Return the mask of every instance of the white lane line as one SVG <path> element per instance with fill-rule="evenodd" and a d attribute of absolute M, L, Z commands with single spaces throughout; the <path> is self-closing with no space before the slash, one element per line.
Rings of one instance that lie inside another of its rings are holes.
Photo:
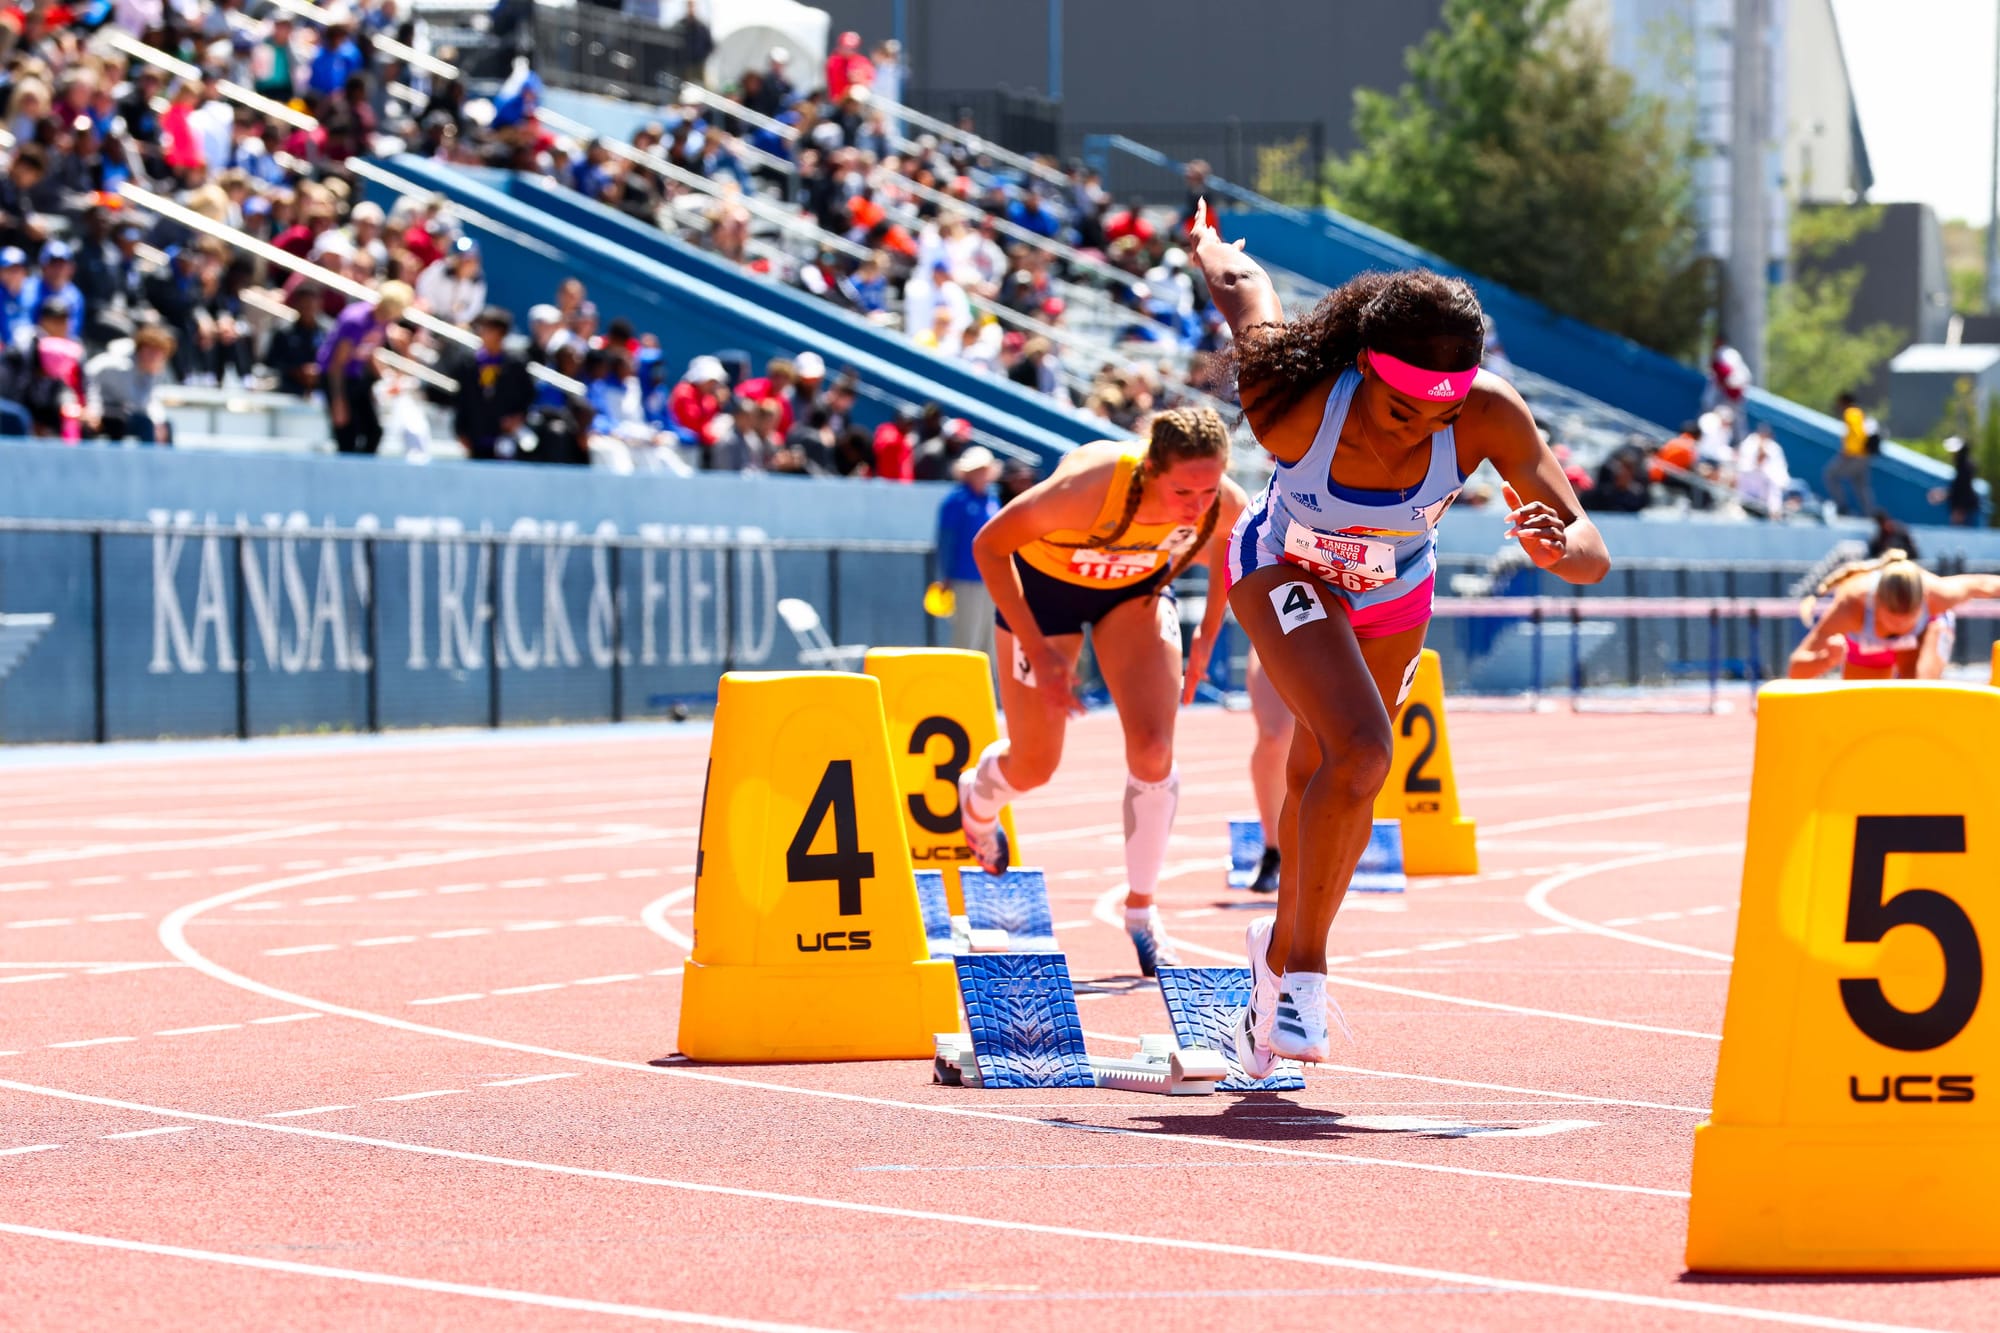
<path fill-rule="evenodd" d="M 569 884 L 576 884 L 597 882 L 605 880 L 608 876 L 603 872 L 582 872 L 561 876 L 561 882 Z"/>
<path fill-rule="evenodd" d="M 377 1101 L 394 1102 L 412 1101 L 450 1095 L 461 1095 L 465 1090 L 447 1089 L 426 1091 L 388 1096 L 376 1099 Z"/>
<path fill-rule="evenodd" d="M 635 868 L 616 871 L 616 877 L 620 879 L 658 878 L 663 872 L 656 868 Z"/>
<path fill-rule="evenodd" d="M 1709 905 L 1690 909 L 1686 912 L 1688 916 L 1704 916 L 1720 914 L 1730 910 L 1727 905 Z"/>
<path fill-rule="evenodd" d="M 49 888 L 51 882 L 46 880 L 35 880 L 31 881 L 16 881 L 0 884 L 0 893 L 32 891 Z M 79 885 L 107 882 L 122 878 L 114 875 L 114 877 L 75 881 Z"/>
<path fill-rule="evenodd" d="M 103 844 L 79 848 L 53 849 L 7 858 L 0 858 L 0 867 L 13 868 L 115 856 L 128 856 L 156 852 L 178 852 L 195 848 L 205 848 L 290 839 L 340 831 L 343 826 L 332 821 L 203 838 L 133 843 Z"/>
<path fill-rule="evenodd" d="M 0 977 L 0 984 L 9 984 L 40 981 L 56 979 L 62 979 L 70 974 L 62 972 L 45 972 L 29 974 Z"/>
<path fill-rule="evenodd" d="M 302 906 L 316 906 L 333 905 L 354 903 L 359 900 L 356 894 L 339 894 L 307 898 L 302 900 Z"/>
<path fill-rule="evenodd" d="M 74 918 L 56 918 L 19 921 L 8 923 L 8 929 L 27 929 L 68 926 L 74 924 Z"/>
<path fill-rule="evenodd" d="M 509 932 L 526 932 L 541 931 L 561 928 L 564 923 L 556 921 L 531 921 L 525 922 L 506 923 L 502 929 Z"/>
<path fill-rule="evenodd" d="M 1642 946 L 1723 962 L 1733 962 L 1732 954 L 1637 934 L 1578 918 L 1553 906 L 1549 900 L 1555 890 L 1587 877 L 1671 860 L 1740 854 L 1744 845 L 1740 841 L 1643 854 L 1596 863 L 1562 872 L 1542 880 L 1531 887 L 1523 899 L 1525 905 L 1539 915 L 1574 929 Z"/>
<path fill-rule="evenodd" d="M 154 1036 L 170 1036 L 189 1035 L 237 1029 L 244 1025 L 236 1023 L 224 1023 L 155 1031 Z"/>
<path fill-rule="evenodd" d="M 327 864 L 324 860 L 314 859 L 301 860 L 285 862 L 281 864 L 282 869 L 294 871 L 311 870 L 322 868 Z"/>
<path fill-rule="evenodd" d="M 91 887 L 124 882 L 125 875 L 111 874 L 76 878 L 70 882 L 76 887 Z M 47 881 L 36 881 L 13 887 L 33 888 L 45 886 Z M 10 886 L 0 886 L 1 890 Z"/>
<path fill-rule="evenodd" d="M 1572 929 L 1568 926 L 1536 927 L 1526 933 L 1536 936 L 1548 936 L 1567 933 Z"/>
<path fill-rule="evenodd" d="M 352 946 L 358 948 L 405 944 L 415 942 L 418 937 L 410 935 L 398 935 L 400 936 L 374 937 L 353 941 Z"/>
<path fill-rule="evenodd" d="M 643 1320 L 652 1322 L 747 1330 L 757 1333 L 834 1333 L 811 1326 L 745 1319 L 722 1315 L 626 1304 L 499 1287 L 491 1287 L 328 1266 L 5 1223 L 0 1223 L 0 1231 L 44 1240 L 339 1281 L 467 1297 L 505 1303 Z"/>
<path fill-rule="evenodd" d="M 487 887 L 484 883 L 461 883 L 438 887 L 435 891 L 437 894 L 444 895 L 459 894 L 482 891 Z"/>
<path fill-rule="evenodd" d="M 493 933 L 488 927 L 468 927 L 432 932 L 429 937 L 433 939 L 445 939 L 466 938 Z"/>
<path fill-rule="evenodd" d="M 383 901 L 414 898 L 424 895 L 425 891 L 420 889 L 403 889 L 375 892 L 368 895 L 371 900 Z"/>
<path fill-rule="evenodd" d="M 137 1039 L 130 1036 L 113 1036 L 88 1039 L 82 1039 L 48 1044 L 48 1049 L 74 1049 L 132 1042 Z"/>
<path fill-rule="evenodd" d="M 255 902 L 255 903 L 236 904 L 232 910 L 242 912 L 280 910 L 285 904 L 281 902 Z"/>
<path fill-rule="evenodd" d="M 550 991 L 563 988 L 564 983 L 555 983 L 551 982 L 494 989 L 491 994 L 498 996 L 507 996 Z"/>
<path fill-rule="evenodd" d="M 318 1115 L 353 1109 L 353 1105 L 329 1105 L 266 1114 L 266 1119 L 284 1119 Z"/>
<path fill-rule="evenodd" d="M 1483 944 L 1509 942 L 1523 938 L 1518 932 L 1494 934 L 1475 938 L 1470 943 Z"/>
<path fill-rule="evenodd" d="M 1654 912 L 1643 919 L 1655 922 L 1681 919 L 1683 913 L 1676 911 Z"/>
<path fill-rule="evenodd" d="M 1481 831 L 1482 837 L 1547 828 L 1567 828 L 1579 823 L 1611 821 L 1639 815 L 1679 811 L 1748 802 L 1748 789 L 1742 791 L 1646 803 L 1582 812 L 1567 812 L 1560 815 L 1521 820 L 1495 825 Z"/>
<path fill-rule="evenodd" d="M 55 1144 L 39 1144 L 0 1149 L 0 1156 L 24 1155 L 60 1149 L 65 1145 Z"/>
<path fill-rule="evenodd" d="M 455 1149 L 157 1107 L 1 1080 L 0 1088 L 178 1118 L 471 1162 L 724 1197 L 908 1221 L 926 1221 L 983 1230 L 1129 1245 L 1144 1248 L 1291 1263 L 1323 1268 L 1479 1286 L 1599 1304 L 1665 1310 L 1796 1326 L 1848 1330 L 1854 1333 L 1907 1333 L 1907 1326 L 1881 1325 L 1792 1311 L 1543 1282 L 1415 1266 L 1340 1255 L 1296 1251 L 1218 1241 L 1103 1230 L 802 1195 L 494 1156 Z M 34 1230 L 0 1223 L 0 1229 L 34 1234 Z"/>
<path fill-rule="evenodd" d="M 607 916 L 596 916 L 577 919 L 572 924 L 579 926 L 605 926 L 626 924 L 628 918 L 621 916 L 609 915 Z"/>
<path fill-rule="evenodd" d="M 1638 924 L 1646 918 L 1638 916 L 1627 916 L 1604 920 L 1601 925 L 1613 927 L 1620 927 Z"/>
<path fill-rule="evenodd" d="M 425 1006 L 447 1004 L 470 1001 L 485 998 L 485 993 L 463 993 L 458 994 L 412 1000 L 408 1003 L 414 1006 Z"/>
<path fill-rule="evenodd" d="M 211 873 L 219 877 L 235 877 L 259 872 L 264 868 L 260 863 L 250 865 L 234 865 L 219 868 Z"/>
<path fill-rule="evenodd" d="M 497 886 L 504 889 L 538 887 L 547 885 L 549 881 L 546 877 L 532 877 L 503 881 Z"/>
<path fill-rule="evenodd" d="M 488 1087 L 509 1087 L 570 1078 L 579 1077 L 578 1072 L 557 1072 L 489 1082 L 481 1085 Z"/>
<path fill-rule="evenodd" d="M 197 1127 L 183 1125 L 179 1126 L 167 1126 L 108 1134 L 101 1136 L 104 1140 L 125 1140 L 191 1131 Z"/>
<path fill-rule="evenodd" d="M 267 956 L 282 957 L 333 951 L 340 946 L 333 944 L 309 944 L 268 949 L 264 951 Z"/>
<path fill-rule="evenodd" d="M 670 968 L 656 969 L 650 973 L 650 975 L 659 976 L 675 976 L 682 975 L 684 969 L 681 967 L 672 967 Z"/>
<path fill-rule="evenodd" d="M 143 877 L 150 881 L 160 881 L 190 879 L 195 877 L 196 872 L 189 869 L 174 869 L 159 871 L 147 872 Z"/>
<path fill-rule="evenodd" d="M 572 981 L 569 985 L 580 986 L 587 986 L 609 984 L 642 979 L 640 974 L 611 974 Z"/>
<path fill-rule="evenodd" d="M 95 914 L 85 917 L 84 920 L 95 923 L 104 923 L 142 920 L 146 919 L 145 914 L 137 912 L 124 912 L 120 913 Z"/>
<path fill-rule="evenodd" d="M 325 1016 L 317 1012 L 302 1012 L 264 1017 L 250 1020 L 251 1024 L 262 1025 L 269 1025 L 311 1020 L 320 1018 Z"/>

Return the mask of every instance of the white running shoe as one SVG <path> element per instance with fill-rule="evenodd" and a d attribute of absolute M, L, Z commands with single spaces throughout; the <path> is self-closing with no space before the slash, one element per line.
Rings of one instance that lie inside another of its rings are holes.
<path fill-rule="evenodd" d="M 1253 981 L 1250 1003 L 1237 1014 L 1233 1035 L 1237 1062 L 1251 1078 L 1264 1078 L 1275 1070 L 1279 1057 L 1272 1048 L 1272 1036 L 1280 990 L 1280 979 L 1269 967 L 1267 959 L 1275 918 L 1266 915 L 1252 922 L 1246 932 L 1246 949 Z"/>
<path fill-rule="evenodd" d="M 1006 870 L 1010 857 L 1010 850 L 1006 834 L 997 815 L 991 821 L 978 821 L 970 813 L 970 799 L 977 768 L 968 768 L 962 771 L 958 779 L 959 804 L 962 828 L 969 847 L 978 863 L 987 873 L 997 875 Z"/>
<path fill-rule="evenodd" d="M 1155 977 L 1159 966 L 1180 967 L 1182 963 L 1165 932 L 1156 912 L 1149 912 L 1144 923 L 1136 923 L 1127 917 L 1127 931 L 1135 947 L 1142 976 Z"/>
<path fill-rule="evenodd" d="M 1328 1026 L 1328 1001 L 1324 974 L 1288 972 L 1282 978 L 1271 1033 L 1271 1047 L 1278 1055 L 1306 1062 L 1326 1062 L 1331 1054 Z"/>

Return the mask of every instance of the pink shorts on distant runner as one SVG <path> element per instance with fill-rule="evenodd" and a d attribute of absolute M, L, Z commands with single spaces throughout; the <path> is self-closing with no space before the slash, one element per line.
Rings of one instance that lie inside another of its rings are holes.
<path fill-rule="evenodd" d="M 1389 601 L 1358 609 L 1348 605 L 1349 618 L 1357 639 L 1366 640 L 1390 637 L 1425 624 L 1433 615 L 1434 575 L 1430 575 L 1406 594 Z M 1336 587 L 1333 591 L 1337 597 L 1340 591 Z"/>

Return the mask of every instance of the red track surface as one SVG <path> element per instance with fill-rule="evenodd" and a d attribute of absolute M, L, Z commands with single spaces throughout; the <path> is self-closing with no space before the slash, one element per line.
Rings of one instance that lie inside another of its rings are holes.
<path fill-rule="evenodd" d="M 1352 901 L 1336 928 L 1338 992 L 1358 1038 L 1298 1094 L 1172 1100 L 1108 1092 L 985 1092 L 932 1086 L 927 1064 L 651 1068 L 673 1049 L 704 735 L 687 729 L 39 756 L 0 770 L 0 1320 L 8 1328 L 607 1328 L 645 1319 L 713 1325 L 888 1329 L 1071 1326 L 1137 1317 L 1149 1326 L 1669 1328 L 1742 1325 L 2000 1327 L 2000 1281 L 1703 1281 L 1681 1273 L 1692 1129 L 1709 1101 L 1733 933 L 1752 730 L 1749 718 L 1614 717 L 1456 715 L 1457 776 L 1482 832 L 1481 876 L 1416 882 L 1403 900 Z M 1079 725 L 1063 775 L 1016 809 L 1028 855 L 1048 868 L 1056 913 L 1098 1047 L 1117 1054 L 1166 1020 L 1111 913 L 1121 882 L 1115 723 L 1102 715 Z M 1183 718 L 1181 811 L 1162 904 L 1191 961 L 1240 962 L 1248 896 L 1220 889 L 1225 818 L 1248 813 L 1246 716 L 1199 711 Z"/>

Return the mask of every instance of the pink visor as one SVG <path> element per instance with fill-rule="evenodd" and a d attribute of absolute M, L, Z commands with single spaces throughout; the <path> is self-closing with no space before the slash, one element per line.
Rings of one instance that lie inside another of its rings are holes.
<path fill-rule="evenodd" d="M 1369 364 L 1390 387 L 1410 398 L 1423 401 L 1447 402 L 1462 400 L 1468 395 L 1478 372 L 1476 368 L 1453 372 L 1442 372 L 1420 368 L 1370 347 L 1368 351 Z"/>

